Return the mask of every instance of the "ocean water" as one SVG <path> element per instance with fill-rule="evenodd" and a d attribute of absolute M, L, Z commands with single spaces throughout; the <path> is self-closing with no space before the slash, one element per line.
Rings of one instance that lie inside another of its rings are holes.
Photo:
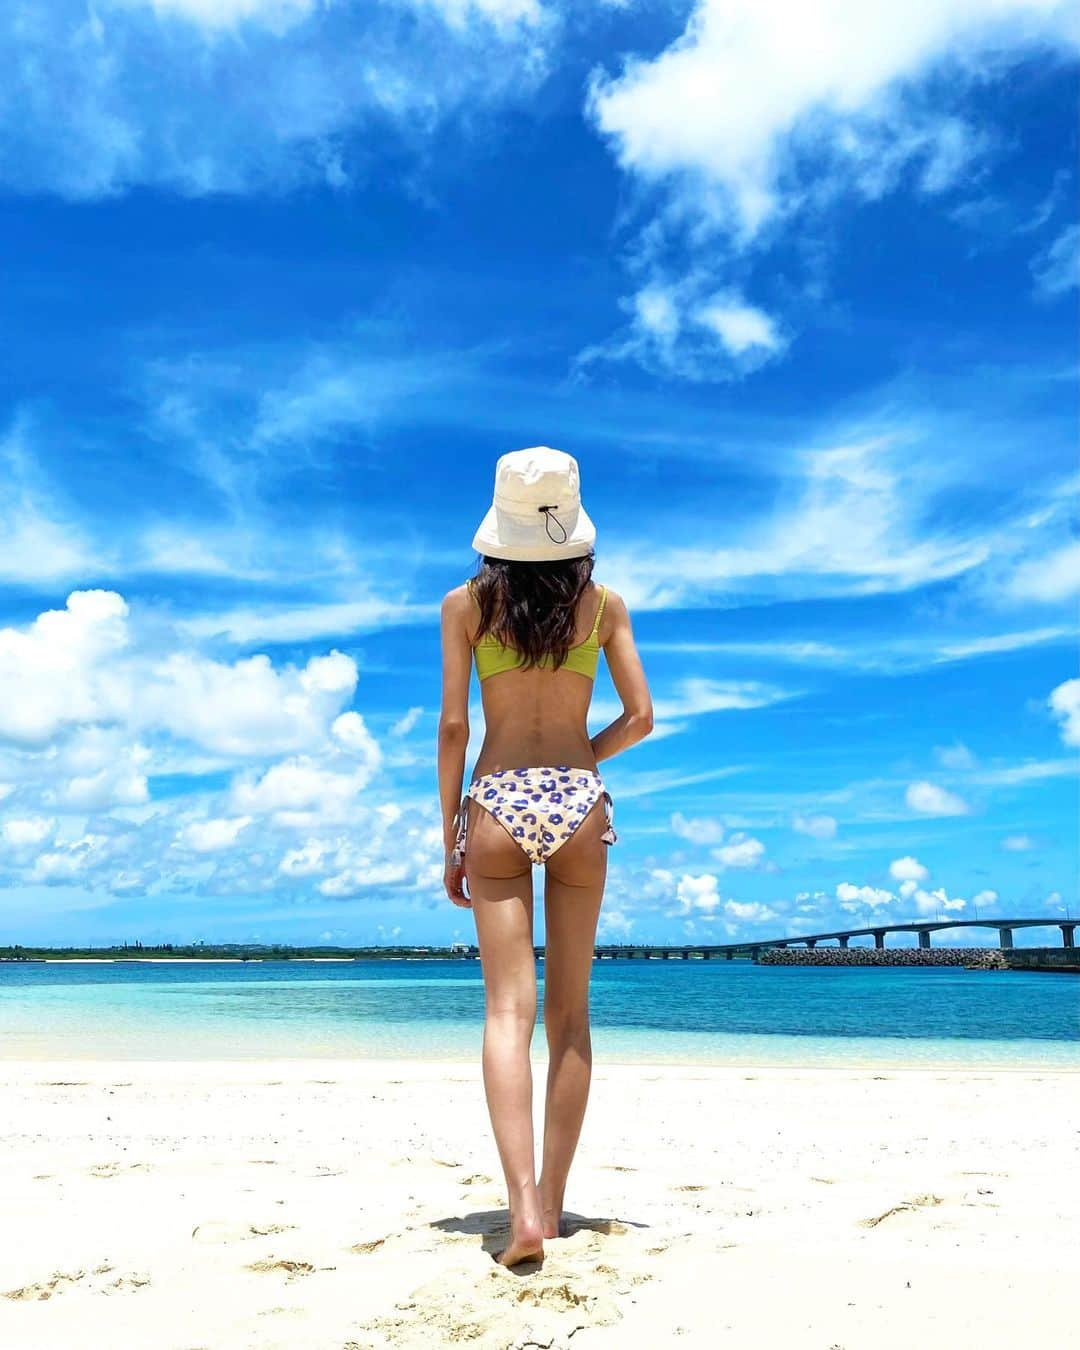
<path fill-rule="evenodd" d="M 966 971 L 961 968 L 881 969 L 756 966 L 748 962 L 672 962 L 603 961 L 594 965 L 591 998 L 594 1054 L 597 1061 L 769 1065 L 952 1065 L 1080 1068 L 1080 978 L 1062 974 Z M 353 962 L 0 964 L 0 1059 L 114 1058 L 144 1060 L 319 1058 L 476 1060 L 480 1051 L 484 1000 L 480 964 L 475 961 L 384 961 Z M 533 1054 L 544 1055 L 543 1028 L 538 1026 Z M 543 962 L 536 967 L 542 1008 Z"/>

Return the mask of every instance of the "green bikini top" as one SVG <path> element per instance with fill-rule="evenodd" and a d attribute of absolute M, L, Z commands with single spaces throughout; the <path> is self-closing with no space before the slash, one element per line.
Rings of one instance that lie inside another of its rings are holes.
<path fill-rule="evenodd" d="M 516 668 L 522 663 L 522 657 L 517 649 L 503 644 L 490 633 L 485 633 L 473 647 L 478 678 L 482 681 L 492 675 Z M 606 600 L 607 587 L 602 585 L 599 604 L 591 632 L 584 641 L 569 648 L 564 664 L 558 668 L 572 670 L 591 679 L 595 678 L 600 648 L 598 637 L 599 628 Z M 542 667 L 551 667 L 551 656 L 546 656 L 538 663 Z M 466 584 L 473 595 L 472 579 Z"/>

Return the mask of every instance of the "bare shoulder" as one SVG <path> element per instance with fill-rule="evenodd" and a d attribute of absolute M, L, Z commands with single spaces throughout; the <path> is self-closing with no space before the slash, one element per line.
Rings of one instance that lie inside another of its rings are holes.
<path fill-rule="evenodd" d="M 444 596 L 441 603 L 441 612 L 444 619 L 453 620 L 466 619 L 470 616 L 475 604 L 467 583 L 463 583 L 447 592 Z"/>
<path fill-rule="evenodd" d="M 603 600 L 604 608 L 598 636 L 602 645 L 620 625 L 628 619 L 628 610 L 622 595 L 610 586 L 602 586 L 604 593 Z"/>
<path fill-rule="evenodd" d="M 605 612 L 610 612 L 618 614 L 624 614 L 628 613 L 626 604 L 622 595 L 612 587 L 599 583 L 605 594 Z"/>

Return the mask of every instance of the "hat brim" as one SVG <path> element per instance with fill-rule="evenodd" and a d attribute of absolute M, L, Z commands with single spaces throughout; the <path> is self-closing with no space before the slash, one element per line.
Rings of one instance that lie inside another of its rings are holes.
<path fill-rule="evenodd" d="M 473 538 L 472 547 L 481 554 L 509 561 L 551 561 L 586 556 L 593 547 L 596 535 L 595 525 L 580 504 L 570 515 L 557 517 L 568 533 L 566 540 L 558 543 L 549 536 L 544 517 L 538 512 L 536 517 L 511 514 L 493 505 L 483 518 Z"/>

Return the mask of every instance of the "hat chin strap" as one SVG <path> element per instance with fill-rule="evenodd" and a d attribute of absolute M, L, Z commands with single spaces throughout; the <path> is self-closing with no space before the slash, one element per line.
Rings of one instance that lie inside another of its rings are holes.
<path fill-rule="evenodd" d="M 545 529 L 549 538 L 556 544 L 565 544 L 568 538 L 568 532 L 561 522 L 552 513 L 559 508 L 556 505 L 544 505 L 537 508 L 545 517 Z M 551 526 L 553 522 L 561 533 L 561 538 L 552 533 Z"/>

